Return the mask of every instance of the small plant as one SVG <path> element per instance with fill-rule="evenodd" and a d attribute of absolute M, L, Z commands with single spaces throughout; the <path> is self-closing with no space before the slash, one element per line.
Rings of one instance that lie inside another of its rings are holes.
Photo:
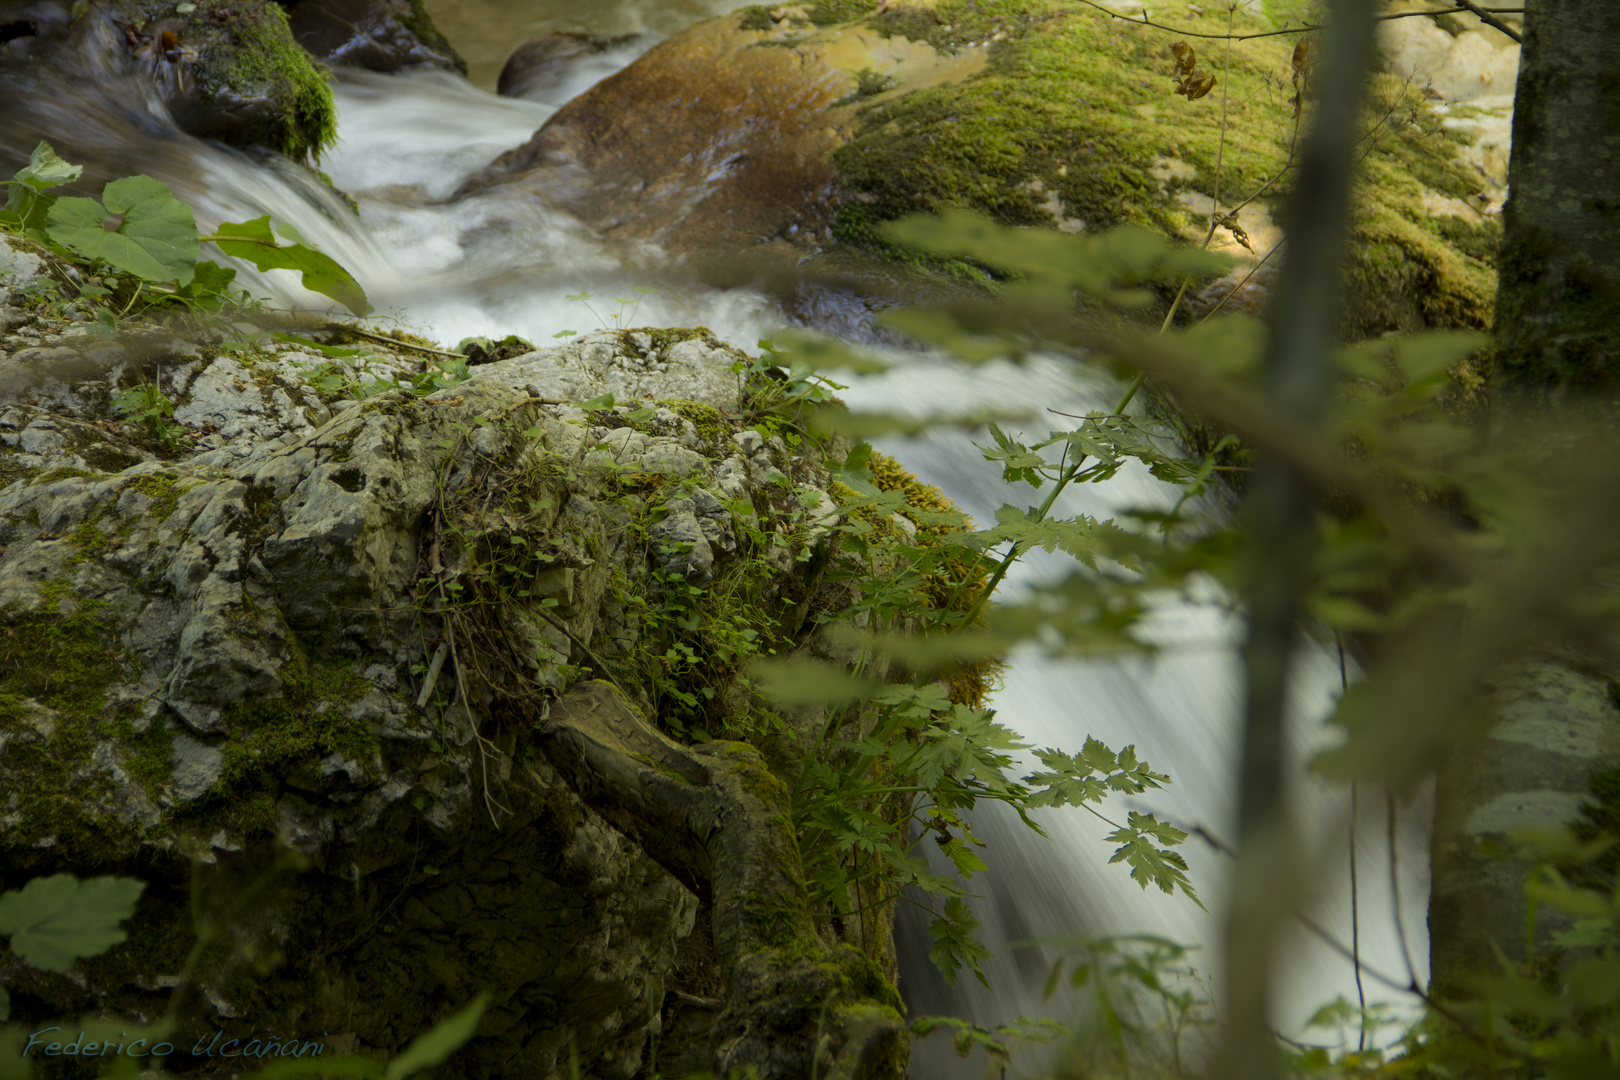
<path fill-rule="evenodd" d="M 215 234 L 201 235 L 191 208 L 173 196 L 168 186 L 144 174 L 115 180 L 105 186 L 101 200 L 57 195 L 54 189 L 78 179 L 83 168 L 60 159 L 46 142 L 38 144 L 27 165 L 0 185 L 9 189 L 0 217 L 0 229 L 21 235 L 52 253 L 90 268 L 90 284 L 78 288 L 81 299 L 112 302 L 123 315 L 135 309 L 177 304 L 204 314 L 216 314 L 227 306 L 240 307 L 252 301 L 233 285 L 236 270 L 199 258 L 202 243 L 213 243 L 224 254 L 245 260 L 260 270 L 289 269 L 299 272 L 304 287 L 330 297 L 360 316 L 372 310 L 359 283 L 334 260 L 304 243 L 294 227 L 285 223 L 272 230 L 268 216 L 245 222 L 221 224 Z"/>
<path fill-rule="evenodd" d="M 597 310 L 588 303 L 594 297 L 588 290 L 566 295 L 566 299 L 583 303 L 586 308 L 596 317 L 604 330 L 610 329 L 617 330 L 624 329 L 630 326 L 642 300 L 645 296 L 659 293 L 657 289 L 645 286 L 636 286 L 632 289 L 637 295 L 632 298 L 613 298 L 619 305 L 619 310 L 609 316 L 613 322 L 612 328 Z M 575 331 L 561 331 L 555 337 L 572 336 Z"/>
<path fill-rule="evenodd" d="M 125 420 L 140 425 L 158 446 L 167 451 L 175 451 L 189 442 L 189 430 L 173 420 L 174 402 L 153 383 L 144 383 L 119 392 L 113 399 L 113 406 Z"/>

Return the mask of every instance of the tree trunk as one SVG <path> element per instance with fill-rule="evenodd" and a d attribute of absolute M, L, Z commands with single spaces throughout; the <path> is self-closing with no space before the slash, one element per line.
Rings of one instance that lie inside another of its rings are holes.
<path fill-rule="evenodd" d="M 1516 97 L 1495 324 L 1498 350 L 1493 385 L 1500 413 L 1593 403 L 1611 414 L 1620 389 L 1620 25 L 1620 7 L 1611 0 L 1528 0 Z M 1442 994 L 1456 991 L 1462 973 L 1496 967 L 1494 944 L 1511 961 L 1527 960 L 1526 948 L 1543 949 L 1551 920 L 1544 919 L 1537 938 L 1527 926 L 1523 864 L 1487 856 L 1481 842 L 1502 842 L 1517 827 L 1566 825 L 1576 818 L 1591 772 L 1620 764 L 1620 721 L 1615 674 L 1574 648 L 1554 642 L 1536 655 L 1498 672 L 1485 690 L 1497 724 L 1486 739 L 1458 748 L 1438 775 L 1430 915 L 1431 983 Z"/>
<path fill-rule="evenodd" d="M 611 683 L 583 682 L 553 704 L 545 727 L 546 754 L 586 801 L 710 905 L 715 954 L 726 998 L 712 1030 L 717 1073 L 754 1068 L 761 1080 L 901 1080 L 909 1059 L 909 1035 L 901 1017 L 903 1006 L 874 961 L 850 945 L 829 946 L 819 937 L 810 914 L 788 791 L 749 744 L 719 740 L 687 748 L 657 733 Z"/>

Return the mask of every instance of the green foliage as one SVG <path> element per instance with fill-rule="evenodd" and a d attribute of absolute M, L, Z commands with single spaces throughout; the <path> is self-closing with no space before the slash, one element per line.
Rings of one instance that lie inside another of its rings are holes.
<path fill-rule="evenodd" d="M 259 270 L 287 269 L 300 272 L 302 285 L 307 289 L 335 299 L 357 315 L 366 315 L 372 310 L 363 290 L 349 272 L 328 256 L 304 244 L 293 226 L 284 223 L 272 233 L 267 215 L 247 222 L 222 224 L 214 235 L 204 238 L 214 242 L 225 253 L 252 263 Z M 283 246 L 276 237 L 276 233 L 293 242 Z"/>
<path fill-rule="evenodd" d="M 213 242 L 225 253 L 253 263 L 259 270 L 288 269 L 300 272 L 305 287 L 335 299 L 360 316 L 372 310 L 361 287 L 349 273 L 328 256 L 306 245 L 289 224 L 276 230 L 292 243 L 281 244 L 271 230 L 268 217 L 242 223 L 223 223 L 215 235 L 200 236 L 191 208 L 174 197 L 168 186 L 147 176 L 126 177 L 106 184 L 101 200 L 58 196 L 52 189 L 76 180 L 82 170 L 59 159 L 47 143 L 40 142 L 26 166 L 3 184 L 9 188 L 5 210 L 0 211 L 0 228 L 17 233 L 96 274 L 104 269 L 120 271 L 122 276 L 104 275 L 79 288 L 81 298 L 108 301 L 104 321 L 115 326 L 116 315 L 172 303 L 209 316 L 253 304 L 249 297 L 232 288 L 235 271 L 199 258 L 200 243 Z"/>
<path fill-rule="evenodd" d="M 153 383 L 145 383 L 119 392 L 113 399 L 113 407 L 127 421 L 140 425 L 152 440 L 165 450 L 174 451 L 188 442 L 188 429 L 173 420 L 174 402 Z"/>
<path fill-rule="evenodd" d="M 58 199 L 47 214 L 46 225 L 49 237 L 87 260 L 99 261 L 149 282 L 189 285 L 199 250 L 198 232 L 192 209 L 174 198 L 167 185 L 145 176 L 133 176 L 106 184 L 102 202 L 87 198 L 65 197 Z"/>
<path fill-rule="evenodd" d="M 68 873 L 48 877 L 32 879 L 22 890 L 0 893 L 0 935 L 9 935 L 11 950 L 28 965 L 47 971 L 67 972 L 78 957 L 96 956 L 126 939 L 118 924 L 132 915 L 144 883 L 129 878 L 101 877 L 80 881 Z"/>

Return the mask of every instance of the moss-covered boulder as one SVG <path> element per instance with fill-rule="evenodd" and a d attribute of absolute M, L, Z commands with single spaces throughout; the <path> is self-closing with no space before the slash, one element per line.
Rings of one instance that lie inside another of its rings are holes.
<path fill-rule="evenodd" d="M 182 132 L 239 146 L 267 148 L 299 161 L 315 161 L 336 138 L 336 112 L 324 70 L 294 41 L 284 8 L 273 0 L 201 0 L 178 4 L 168 0 L 117 0 L 85 7 L 47 0 L 30 6 L 30 33 L 0 49 L 0 91 L 8 101 L 8 123 L 15 116 L 18 130 L 9 142 L 28 150 L 32 131 L 89 166 L 87 181 L 149 171 L 149 162 L 109 159 L 127 140 L 117 129 L 120 124 L 145 125 L 167 113 Z M 63 108 L 74 112 L 70 122 L 54 122 Z"/>
<path fill-rule="evenodd" d="M 1290 148 L 1295 144 L 1294 45 L 1308 34 L 1257 37 L 1224 46 L 1054 0 L 1016 0 L 990 5 L 967 0 L 825 0 L 821 3 L 750 8 L 690 28 L 559 110 L 528 144 L 501 156 L 464 191 L 500 184 L 543 190 L 610 235 L 659 243 L 674 253 L 777 248 L 792 262 L 809 250 L 846 264 L 868 258 L 971 281 L 983 278 L 972 266 L 918 260 L 885 240 L 882 224 L 909 213 L 968 207 L 1006 224 L 1093 231 L 1128 222 L 1201 243 L 1217 210 L 1213 244 L 1255 265 L 1280 237 L 1271 215 L 1287 185 Z M 1454 101 L 1435 113 L 1418 74 L 1416 83 L 1382 74 L 1369 101 L 1345 331 L 1355 337 L 1427 325 L 1484 326 L 1491 311 L 1496 220 L 1489 212 L 1499 188 L 1476 167 L 1470 105 Z M 1248 35 L 1302 23 L 1313 11 L 1304 0 L 1238 4 L 1231 29 Z M 1215 76 L 1213 89 L 1197 99 L 1176 93 L 1177 46 L 1192 44 L 1197 67 Z M 1172 24 L 1195 33 L 1224 34 L 1229 16 L 1212 6 L 1176 14 Z M 1194 313 L 1210 310 L 1237 283 L 1241 274 L 1194 299 Z M 1234 302 L 1258 308 L 1265 297 L 1264 272 Z"/>
<path fill-rule="evenodd" d="M 237 1063 L 187 1052 L 203 1034 L 319 1038 L 330 1051 L 387 1056 L 482 991 L 492 998 L 477 1035 L 440 1075 L 568 1077 L 576 1054 L 583 1074 L 624 1080 L 654 1067 L 756 1067 L 764 1076 L 901 1077 L 906 1048 L 888 926 L 845 927 L 809 918 L 786 787 L 828 722 L 826 713 L 774 713 L 743 675 L 749 658 L 767 651 L 834 653 L 810 613 L 836 610 L 842 590 L 820 580 L 835 508 L 824 450 L 787 444 L 763 411 L 776 383 L 739 380 L 741 354 L 703 330 L 609 332 L 449 374 L 432 394 L 386 384 L 418 380 L 426 363 L 410 340 L 372 342 L 372 355 L 331 360 L 308 340 L 217 343 L 152 334 L 144 349 L 100 353 L 83 329 L 32 304 L 44 280 L 0 295 L 9 325 L 0 348 L 0 889 L 49 873 L 130 874 L 147 883 L 126 944 L 59 976 L 0 957 L 14 1022 L 43 1024 L 66 1015 L 157 1016 L 173 1005 L 181 1025 L 170 1067 L 198 1077 L 227 1076 Z M 586 775 L 556 745 L 564 719 L 592 682 L 610 688 L 615 720 L 713 778 L 652 829 L 619 811 L 661 776 Z M 145 383 L 163 402 L 150 426 L 119 413 L 118 394 Z M 842 736 L 862 734 L 857 710 Z"/>

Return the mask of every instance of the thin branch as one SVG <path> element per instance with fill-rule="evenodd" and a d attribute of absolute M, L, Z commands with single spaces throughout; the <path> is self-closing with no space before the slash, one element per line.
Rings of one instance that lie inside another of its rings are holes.
<path fill-rule="evenodd" d="M 1307 24 L 1275 30 L 1238 35 L 1200 32 L 1171 26 L 1149 20 L 1145 14 L 1140 19 L 1108 9 L 1094 0 L 1078 0 L 1112 18 L 1138 25 L 1144 25 L 1171 32 L 1182 36 L 1207 39 L 1241 41 L 1267 37 L 1321 31 L 1329 28 L 1325 25 Z M 1521 41 L 1519 34 L 1510 27 L 1489 16 L 1493 14 L 1524 14 L 1524 9 L 1481 8 L 1466 0 L 1454 0 L 1458 8 L 1430 10 L 1374 15 L 1375 22 L 1418 16 L 1434 16 L 1458 13 L 1460 9 L 1466 9 L 1517 42 Z"/>
<path fill-rule="evenodd" d="M 1502 14 L 1523 14 L 1523 9 L 1483 9 L 1470 0 L 1454 0 L 1458 8 L 1464 9 L 1477 16 L 1483 23 L 1500 31 L 1516 43 L 1522 44 L 1522 37 L 1520 33 L 1498 19 L 1494 18 L 1493 13 Z"/>

